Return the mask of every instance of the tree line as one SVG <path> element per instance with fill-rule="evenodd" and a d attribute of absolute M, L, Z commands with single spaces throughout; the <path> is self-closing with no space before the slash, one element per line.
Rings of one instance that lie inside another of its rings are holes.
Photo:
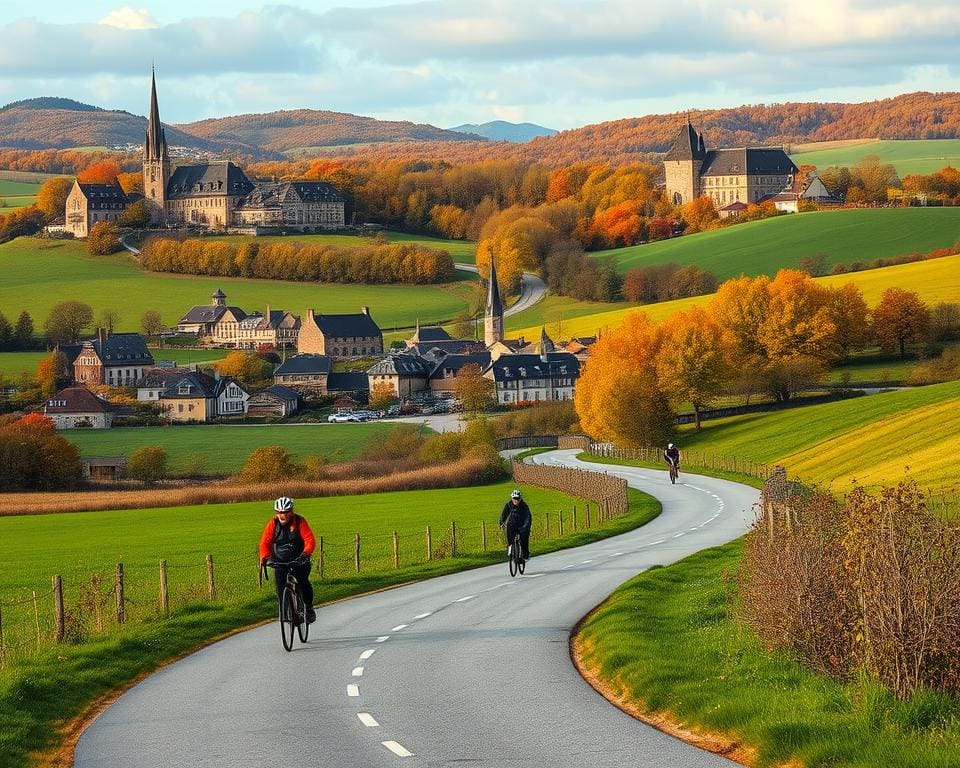
<path fill-rule="evenodd" d="M 661 325 L 654 324 L 643 311 L 629 313 L 620 327 L 602 336 L 592 348 L 575 392 L 575 406 L 584 430 L 595 439 L 638 448 L 663 444 L 673 435 L 675 410 L 682 403 L 692 404 L 698 430 L 702 410 L 720 395 L 766 393 L 781 403 L 822 380 L 831 364 L 874 341 L 886 351 L 905 353 L 906 344 L 927 339 L 931 326 L 931 312 L 915 293 L 898 288 L 887 289 L 872 313 L 855 284 L 827 288 L 798 270 L 780 270 L 775 277 L 743 277 L 724 282 L 706 307 L 694 307 L 675 313 Z"/>
<path fill-rule="evenodd" d="M 141 251 L 141 264 L 148 270 L 159 272 L 337 283 L 361 283 L 374 284 L 395 283 L 422 284 L 442 282 L 451 278 L 454 273 L 453 261 L 448 252 L 410 243 L 390 243 L 381 241 L 355 247 L 335 246 L 295 242 L 275 243 L 243 243 L 238 245 L 216 240 L 188 239 L 182 241 L 154 236 L 146 242 Z"/>

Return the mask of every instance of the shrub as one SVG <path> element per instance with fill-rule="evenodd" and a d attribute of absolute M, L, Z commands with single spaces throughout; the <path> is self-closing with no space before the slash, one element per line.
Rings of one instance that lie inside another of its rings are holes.
<path fill-rule="evenodd" d="M 168 459 L 166 451 L 161 446 L 149 446 L 138 449 L 130 456 L 127 467 L 127 475 L 133 479 L 139 480 L 150 486 L 168 476 Z"/>
<path fill-rule="evenodd" d="M 237 478 L 242 483 L 261 483 L 282 481 L 295 478 L 300 475 L 301 469 L 296 463 L 288 451 L 280 445 L 262 447 L 252 451 Z"/>

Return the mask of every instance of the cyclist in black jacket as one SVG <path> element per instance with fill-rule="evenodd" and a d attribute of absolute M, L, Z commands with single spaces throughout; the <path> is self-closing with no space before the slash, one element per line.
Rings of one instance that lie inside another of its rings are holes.
<path fill-rule="evenodd" d="M 529 540 L 532 523 L 532 517 L 529 507 L 523 499 L 519 489 L 514 489 L 511 494 L 511 498 L 505 505 L 500 516 L 500 526 L 506 525 L 506 536 L 508 544 L 512 546 L 515 535 L 520 534 L 522 553 L 522 557 L 525 561 L 530 558 L 529 547 Z"/>

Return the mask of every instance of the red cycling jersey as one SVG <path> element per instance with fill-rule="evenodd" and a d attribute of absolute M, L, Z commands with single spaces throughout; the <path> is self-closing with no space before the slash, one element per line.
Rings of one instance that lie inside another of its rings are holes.
<path fill-rule="evenodd" d="M 287 527 L 291 533 L 298 534 L 303 541 L 302 555 L 312 555 L 316 544 L 314 535 L 306 519 L 294 514 L 288 522 Z M 274 535 L 278 522 L 275 516 L 265 526 L 259 545 L 259 554 L 261 559 L 270 557 L 272 553 L 272 547 L 274 540 Z"/>

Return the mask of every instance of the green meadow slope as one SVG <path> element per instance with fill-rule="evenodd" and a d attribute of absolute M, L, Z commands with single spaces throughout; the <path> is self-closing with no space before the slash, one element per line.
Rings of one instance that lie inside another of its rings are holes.
<path fill-rule="evenodd" d="M 832 166 L 853 166 L 866 156 L 878 156 L 883 163 L 893 164 L 901 177 L 911 174 L 931 174 L 947 166 L 960 167 L 960 139 L 943 139 L 939 140 L 891 140 L 871 141 L 858 144 L 791 153 L 791 159 L 798 165 L 813 165 L 820 169 Z"/>

